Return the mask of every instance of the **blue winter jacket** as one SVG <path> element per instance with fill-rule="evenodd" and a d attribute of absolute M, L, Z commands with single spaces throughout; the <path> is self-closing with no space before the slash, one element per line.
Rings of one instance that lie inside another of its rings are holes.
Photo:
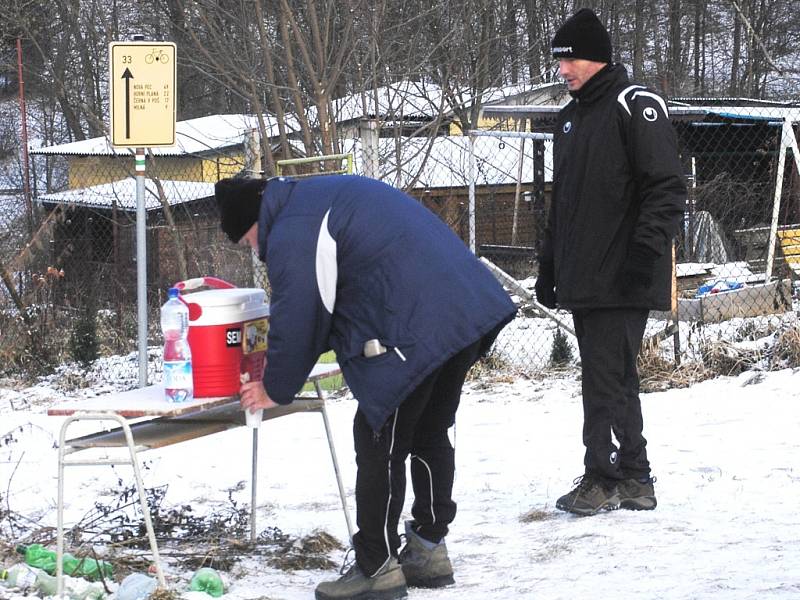
<path fill-rule="evenodd" d="M 271 289 L 267 360 L 264 382 L 267 393 L 276 403 L 291 403 L 322 352 L 334 349 L 346 381 L 373 429 L 379 430 L 391 414 L 424 378 L 453 355 L 513 319 L 516 309 L 506 292 L 445 223 L 415 200 L 382 182 L 362 177 L 334 175 L 293 180 L 285 178 L 271 179 L 264 191 L 259 218 L 259 257 L 266 262 Z M 363 356 L 364 342 L 377 338 L 389 351 L 370 358 Z"/>

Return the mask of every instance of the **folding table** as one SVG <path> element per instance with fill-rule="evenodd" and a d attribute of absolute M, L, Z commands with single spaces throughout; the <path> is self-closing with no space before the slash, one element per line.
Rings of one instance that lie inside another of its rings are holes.
<path fill-rule="evenodd" d="M 57 405 L 47 411 L 48 415 L 67 416 L 60 429 L 58 463 L 57 536 L 57 560 L 58 596 L 63 592 L 63 568 L 62 561 L 64 541 L 63 522 L 65 466 L 129 464 L 133 467 L 138 494 L 159 583 L 163 587 L 165 583 L 156 541 L 137 457 L 139 452 L 178 443 L 245 425 L 245 416 L 236 397 L 199 398 L 188 402 L 176 403 L 165 400 L 163 387 L 159 385 Z M 306 379 L 315 386 L 314 396 L 301 395 L 290 404 L 264 410 L 263 421 L 298 412 L 319 412 L 322 416 L 348 533 L 352 540 L 353 530 L 325 404 L 326 396 L 320 382 L 325 378 L 341 373 L 338 363 L 318 363 Z M 115 421 L 118 427 L 68 439 L 68 431 L 73 424 L 81 421 Z M 258 429 L 253 429 L 251 527 L 251 541 L 255 541 L 256 473 Z M 99 448 L 127 449 L 127 454 L 85 459 L 67 457 L 77 452 Z"/>

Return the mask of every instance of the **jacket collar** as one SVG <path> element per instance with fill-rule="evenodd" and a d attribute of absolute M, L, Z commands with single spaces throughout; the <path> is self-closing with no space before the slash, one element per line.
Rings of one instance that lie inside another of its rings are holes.
<path fill-rule="evenodd" d="M 580 89 L 575 92 L 569 92 L 572 96 L 580 104 L 592 104 L 605 96 L 611 87 L 621 84 L 627 84 L 628 80 L 628 76 L 624 66 L 617 63 L 610 63 L 604 67 L 586 82 Z"/>
<path fill-rule="evenodd" d="M 281 211 L 288 202 L 296 181 L 285 177 L 273 177 L 268 179 L 264 190 L 260 209 L 258 235 L 259 257 L 262 261 L 266 261 L 267 239 L 274 223 Z"/>

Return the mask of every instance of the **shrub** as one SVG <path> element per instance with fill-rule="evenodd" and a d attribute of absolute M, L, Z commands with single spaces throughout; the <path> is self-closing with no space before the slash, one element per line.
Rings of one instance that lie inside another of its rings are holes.
<path fill-rule="evenodd" d="M 71 354 L 75 360 L 85 367 L 91 365 L 98 357 L 98 345 L 96 316 L 97 314 L 93 307 L 87 305 L 81 312 L 75 324 L 71 333 L 69 342 Z"/>
<path fill-rule="evenodd" d="M 573 352 L 571 347 L 569 344 L 567 335 L 558 327 L 554 333 L 550 357 L 550 365 L 553 367 L 563 367 L 573 361 Z"/>

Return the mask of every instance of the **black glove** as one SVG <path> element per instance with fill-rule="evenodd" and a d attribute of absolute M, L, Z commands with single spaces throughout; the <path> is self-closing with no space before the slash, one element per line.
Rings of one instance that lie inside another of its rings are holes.
<path fill-rule="evenodd" d="M 539 303 L 549 309 L 555 309 L 557 301 L 555 290 L 554 269 L 554 265 L 552 261 L 539 262 L 539 271 L 534 289 L 535 289 L 536 298 Z"/>
<path fill-rule="evenodd" d="M 648 247 L 640 244 L 634 244 L 629 251 L 627 259 L 622 271 L 622 282 L 624 291 L 639 291 L 648 288 L 653 282 L 655 267 L 655 263 L 658 257 L 657 253 Z"/>

